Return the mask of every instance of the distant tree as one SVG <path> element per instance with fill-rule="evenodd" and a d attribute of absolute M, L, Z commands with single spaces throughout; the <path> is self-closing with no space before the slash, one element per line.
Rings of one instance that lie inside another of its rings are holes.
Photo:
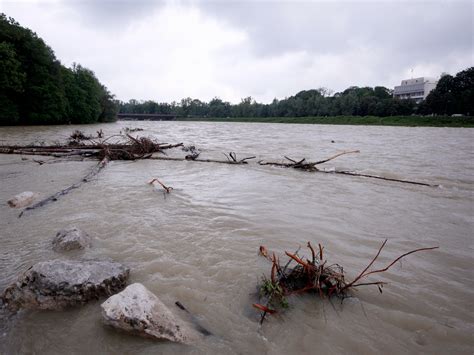
<path fill-rule="evenodd" d="M 454 82 L 454 86 L 453 90 L 456 96 L 455 97 L 454 113 L 459 113 L 468 115 L 470 114 L 474 114 L 474 67 L 472 67 L 457 73 Z"/>
<path fill-rule="evenodd" d="M 100 100 L 101 112 L 99 116 L 99 122 L 111 122 L 115 121 L 117 116 L 119 104 L 114 98 L 114 95 L 111 94 L 105 86 L 101 85 L 101 93 Z"/>
<path fill-rule="evenodd" d="M 321 96 L 325 97 L 329 97 L 333 95 L 334 91 L 325 87 L 321 87 L 315 90 L 320 93 Z"/>
<path fill-rule="evenodd" d="M 229 117 L 231 113 L 231 106 L 229 102 L 225 102 L 220 99 L 221 98 L 215 97 L 209 103 L 209 115 L 212 117 Z"/>
<path fill-rule="evenodd" d="M 376 98 L 379 99 L 383 100 L 384 99 L 388 99 L 392 98 L 392 91 L 385 87 L 380 86 L 376 86 L 373 91 Z"/>
<path fill-rule="evenodd" d="M 376 107 L 379 100 L 376 96 L 365 96 L 360 99 L 359 106 L 359 110 L 358 115 L 363 116 L 371 115 L 375 115 Z"/>
<path fill-rule="evenodd" d="M 454 79 L 451 75 L 444 75 L 439 81 L 435 89 L 431 91 L 426 99 L 427 109 L 429 113 L 433 113 L 446 115 L 447 114 L 452 114 L 455 106 Z"/>

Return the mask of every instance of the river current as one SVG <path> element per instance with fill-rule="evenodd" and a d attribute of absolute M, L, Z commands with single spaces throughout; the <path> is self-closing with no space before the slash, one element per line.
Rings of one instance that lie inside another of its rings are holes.
<path fill-rule="evenodd" d="M 242 167 L 223 164 L 155 160 L 113 161 L 93 180 L 55 202 L 18 219 L 19 210 L 8 207 L 6 200 L 23 191 L 35 191 L 45 197 L 80 180 L 97 163 L 89 161 L 68 161 L 39 165 L 32 160 L 52 158 L 0 154 L 0 291 L 11 283 L 33 263 L 46 260 L 79 258 L 112 259 L 131 267 L 130 282 L 141 282 L 179 315 L 174 303 L 178 299 L 214 334 L 190 346 L 154 341 L 126 335 L 104 326 L 101 320 L 99 301 L 65 311 L 23 311 L 0 319 L 0 354 L 301 354 L 458 353 L 472 354 L 474 350 L 474 129 L 191 122 L 119 122 L 110 124 L 77 126 L 0 127 L 0 145 L 64 141 L 75 128 L 92 135 L 101 128 L 108 137 L 127 127 L 139 127 L 145 130 L 132 134 L 151 136 L 162 142 L 194 145 L 201 150 L 201 158 L 226 159 L 222 153 L 236 152 L 238 158 L 256 155 L 257 159 Z M 252 307 L 258 280 L 270 271 L 271 264 L 257 254 L 260 244 L 279 254 L 305 246 L 307 242 L 324 245 L 327 259 L 344 267 L 349 281 L 356 276 L 374 256 L 384 239 L 389 239 L 376 266 L 384 266 L 398 256 L 412 249 L 434 246 L 441 248 L 408 256 L 385 273 L 369 279 L 388 282 L 381 295 L 376 287 L 361 288 L 344 302 L 323 300 L 309 295 L 290 297 L 290 309 L 259 324 L 259 313 Z M 350 176 L 306 172 L 256 164 L 256 160 L 284 161 L 283 155 L 296 159 L 320 160 L 342 151 L 360 149 L 360 154 L 345 155 L 319 166 L 441 185 L 435 188 Z M 52 251 L 51 242 L 57 231 L 72 224 L 93 236 L 93 248 L 71 254 L 59 254 Z M 155 177 L 175 189 L 168 195 L 146 183 Z M 168 152 L 169 156 L 184 156 L 178 148 Z"/>

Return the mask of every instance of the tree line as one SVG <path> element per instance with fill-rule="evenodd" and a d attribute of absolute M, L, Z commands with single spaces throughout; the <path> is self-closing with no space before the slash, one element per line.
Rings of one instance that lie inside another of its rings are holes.
<path fill-rule="evenodd" d="M 102 85 L 92 71 L 75 63 L 71 68 L 64 67 L 56 58 L 52 49 L 32 31 L 22 26 L 12 18 L 7 18 L 6 14 L 0 14 L 0 125 L 31 124 L 54 124 L 107 122 L 115 120 L 118 108 L 113 96 L 104 85 Z"/>
<path fill-rule="evenodd" d="M 417 115 L 448 115 L 457 114 L 470 115 L 474 114 L 474 66 L 458 73 L 457 76 L 445 75 L 441 78 L 437 86 L 424 101 L 417 103 L 413 100 L 394 98 L 390 89 L 381 86 L 371 87 L 350 87 L 344 91 L 333 94 L 330 90 L 323 88 L 302 91 L 293 96 L 280 100 L 275 99 L 269 104 L 258 103 L 251 97 L 243 98 L 239 104 L 232 104 L 217 97 L 207 102 L 196 99 L 188 98 L 183 99 L 179 102 L 165 103 L 160 103 L 150 100 L 144 101 L 132 100 L 120 103 L 120 113 L 171 114 L 183 117 L 219 117 L 223 118 L 250 117 L 295 117 L 318 116 L 380 116 L 378 117 Z"/>

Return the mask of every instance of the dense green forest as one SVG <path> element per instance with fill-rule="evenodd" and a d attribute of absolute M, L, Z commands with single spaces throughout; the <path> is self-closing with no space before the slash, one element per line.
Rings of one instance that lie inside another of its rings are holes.
<path fill-rule="evenodd" d="M 380 117 L 422 115 L 443 115 L 462 114 L 468 116 L 474 114 L 474 66 L 458 73 L 456 76 L 446 75 L 441 78 L 436 88 L 428 95 L 427 99 L 418 104 L 411 100 L 402 100 L 393 98 L 391 90 L 381 86 L 373 87 L 351 87 L 341 92 L 332 94 L 330 90 L 324 88 L 302 91 L 293 96 L 280 100 L 274 99 L 272 103 L 266 104 L 259 103 L 250 97 L 242 99 L 240 103 L 234 105 L 216 97 L 208 102 L 187 98 L 178 103 L 159 103 L 152 101 L 143 101 L 131 100 L 126 103 L 120 102 L 120 113 L 154 113 L 173 114 L 187 118 L 211 117 L 222 118 L 231 118 L 244 117 L 248 118 L 285 117 L 314 117 L 337 116 L 375 116 Z"/>
<path fill-rule="evenodd" d="M 21 26 L 13 19 L 8 17 L 4 14 L 0 14 L 0 125 L 31 124 L 52 124 L 108 122 L 116 119 L 117 105 L 108 89 L 101 84 L 92 71 L 76 64 L 71 68 L 66 68 L 56 58 L 53 50 L 49 47 L 32 31 Z"/>

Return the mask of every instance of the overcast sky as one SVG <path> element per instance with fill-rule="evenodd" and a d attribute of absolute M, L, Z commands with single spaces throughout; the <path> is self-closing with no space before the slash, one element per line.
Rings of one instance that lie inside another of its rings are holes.
<path fill-rule="evenodd" d="M 251 96 L 260 102 L 269 102 L 275 97 L 281 99 L 305 89 L 324 87 L 339 91 L 351 86 L 369 86 L 382 85 L 391 88 L 403 79 L 413 76 L 439 76 L 443 71 L 452 74 L 474 65 L 473 42 L 473 1 L 455 0 L 448 1 L 386 0 L 363 1 L 332 0 L 318 1 L 156 1 L 151 0 L 91 1 L 60 0 L 40 1 L 0 1 L 0 10 L 34 31 L 52 47 L 60 61 L 69 67 L 74 61 L 93 70 L 101 81 L 121 100 L 144 99 L 166 102 L 190 97 L 208 101 L 215 96 L 236 103 L 243 97 Z"/>

